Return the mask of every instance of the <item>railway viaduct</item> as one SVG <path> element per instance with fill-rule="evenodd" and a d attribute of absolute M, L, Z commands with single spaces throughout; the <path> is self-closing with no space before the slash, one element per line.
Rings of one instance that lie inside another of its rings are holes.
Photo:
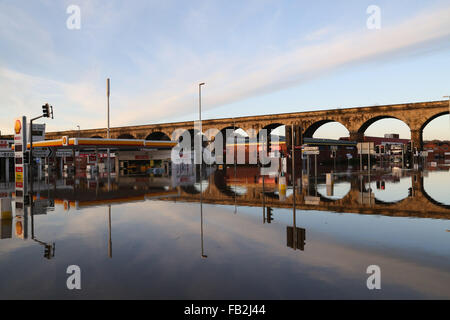
<path fill-rule="evenodd" d="M 391 118 L 399 119 L 409 126 L 411 133 L 411 138 L 413 146 L 421 150 L 423 141 L 422 134 L 424 127 L 432 120 L 442 115 L 449 113 L 450 108 L 448 100 L 365 107 L 334 109 L 317 111 L 289 113 L 204 120 L 202 122 L 203 133 L 210 129 L 217 129 L 223 132 L 225 129 L 240 128 L 248 132 L 252 128 L 256 133 L 263 129 L 270 131 L 282 125 L 286 125 L 286 141 L 291 142 L 292 127 L 295 132 L 295 145 L 301 144 L 303 137 L 312 137 L 315 131 L 325 123 L 334 122 L 339 122 L 347 128 L 350 134 L 350 140 L 357 141 L 362 141 L 366 130 L 369 126 L 380 119 Z M 194 131 L 194 120 L 185 122 L 167 123 L 117 127 L 110 128 L 111 138 L 162 140 L 176 139 L 179 133 L 174 136 L 175 130 L 189 130 L 193 135 Z M 46 133 L 46 139 L 54 139 L 62 136 L 91 138 L 96 137 L 106 138 L 106 128 L 78 130 L 51 132 Z"/>

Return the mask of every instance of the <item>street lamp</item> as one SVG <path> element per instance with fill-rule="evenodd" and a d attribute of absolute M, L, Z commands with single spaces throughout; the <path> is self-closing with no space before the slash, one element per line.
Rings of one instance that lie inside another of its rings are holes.
<path fill-rule="evenodd" d="M 201 161 L 200 166 L 200 205 L 201 225 L 201 256 L 204 260 L 208 256 L 204 254 L 203 235 L 203 218 L 202 201 L 203 203 L 202 196 L 202 169 L 203 161 L 200 156 Z M 200 133 L 199 131 L 200 137 L 200 147 L 199 145 L 200 151 L 200 155 L 201 157 L 203 139 L 202 138 L 202 133 L 201 112 L 201 87 L 206 84 L 203 82 L 199 84 L 199 113 Z"/>
<path fill-rule="evenodd" d="M 78 137 L 80 137 L 80 127 L 81 126 L 77 125 L 78 131 Z"/>
<path fill-rule="evenodd" d="M 199 120 L 201 123 L 201 86 L 205 85 L 205 83 L 203 82 L 201 83 L 199 83 Z"/>
<path fill-rule="evenodd" d="M 107 102 L 107 139 L 110 139 L 110 78 L 107 78 L 106 88 Z M 109 182 L 110 174 L 110 150 L 111 149 L 107 148 L 107 162 L 108 178 L 108 182 Z M 96 154 L 96 157 L 98 157 L 98 154 Z M 109 183 L 108 184 L 109 187 Z"/>

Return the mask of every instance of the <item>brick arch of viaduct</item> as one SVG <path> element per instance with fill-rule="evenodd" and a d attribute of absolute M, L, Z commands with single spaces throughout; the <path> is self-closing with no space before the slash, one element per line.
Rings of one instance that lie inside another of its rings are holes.
<path fill-rule="evenodd" d="M 210 129 L 240 128 L 248 132 L 252 129 L 255 134 L 264 128 L 273 129 L 275 124 L 286 125 L 286 137 L 289 142 L 293 126 L 297 139 L 296 143 L 300 142 L 299 137 L 310 136 L 322 125 L 329 122 L 339 122 L 349 131 L 351 140 L 361 141 L 365 131 L 375 121 L 385 118 L 394 118 L 403 121 L 411 129 L 411 139 L 415 146 L 421 146 L 423 129 L 429 122 L 438 116 L 449 113 L 449 101 L 440 101 L 381 106 L 306 112 L 245 117 L 209 120 L 202 121 L 202 128 L 204 132 Z M 174 123 L 136 126 L 111 128 L 111 138 L 117 138 L 129 135 L 137 139 L 145 139 L 153 133 L 159 132 L 173 139 L 176 138 L 173 134 L 175 130 L 192 130 L 194 126 L 194 121 Z M 106 138 L 106 128 L 100 129 L 63 131 L 48 133 L 47 138 L 54 139 L 66 135 L 73 137 L 99 137 Z"/>

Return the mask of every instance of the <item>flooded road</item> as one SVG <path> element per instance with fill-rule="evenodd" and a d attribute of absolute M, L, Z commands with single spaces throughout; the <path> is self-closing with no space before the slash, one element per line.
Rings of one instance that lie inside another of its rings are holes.
<path fill-rule="evenodd" d="M 241 299 L 411 299 L 450 298 L 450 170 L 420 171 L 393 169 L 360 173 L 347 169 L 333 173 L 333 183 L 327 183 L 326 169 L 317 176 L 297 178 L 295 191 L 288 179 L 285 187 L 280 177 L 260 177 L 253 168 L 230 168 L 222 171 L 205 168 L 201 184 L 196 171 L 192 176 L 110 178 L 48 177 L 33 184 L 33 207 L 18 220 L 13 192 L 3 192 L 0 249 L 0 299 L 43 298 Z M 68 290 L 66 283 L 70 274 L 66 273 L 69 265 L 79 266 L 81 273 L 81 290 Z M 372 265 L 380 266 L 381 274 L 381 290 L 369 290 L 367 268 Z"/>

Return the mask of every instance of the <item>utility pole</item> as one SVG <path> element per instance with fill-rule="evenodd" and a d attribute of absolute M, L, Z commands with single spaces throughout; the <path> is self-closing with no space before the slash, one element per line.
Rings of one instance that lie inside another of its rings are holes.
<path fill-rule="evenodd" d="M 110 139 L 110 78 L 107 78 L 107 93 L 106 91 L 107 97 L 107 139 Z M 111 149 L 107 148 L 107 152 L 108 172 L 108 179 L 110 175 L 110 150 Z M 96 157 L 98 157 L 98 154 L 96 154 Z"/>
<path fill-rule="evenodd" d="M 201 257 L 203 258 L 207 258 L 207 255 L 204 254 L 203 233 L 203 211 L 202 204 L 203 206 L 203 201 L 202 192 L 203 194 L 202 185 L 202 169 L 203 165 L 202 152 L 202 144 L 203 140 L 202 133 L 201 112 L 201 86 L 205 85 L 205 83 L 199 83 L 199 114 L 200 130 L 199 135 L 200 133 L 200 146 L 199 144 L 200 152 L 199 151 L 201 163 L 200 161 L 200 204 L 201 226 Z M 195 130 L 194 132 L 194 140 L 195 138 Z"/>
<path fill-rule="evenodd" d="M 295 133 L 294 129 L 294 125 L 292 123 L 291 128 L 291 145 L 292 149 L 291 152 L 292 170 L 292 178 L 293 194 L 294 200 L 295 198 L 295 141 L 294 137 Z"/>

